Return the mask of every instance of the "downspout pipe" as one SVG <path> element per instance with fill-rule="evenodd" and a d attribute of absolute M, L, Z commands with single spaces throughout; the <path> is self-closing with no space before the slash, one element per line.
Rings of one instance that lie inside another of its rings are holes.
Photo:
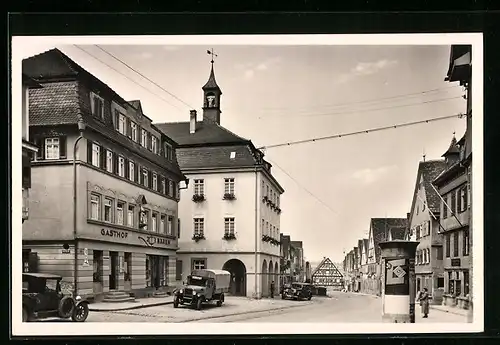
<path fill-rule="evenodd" d="M 254 266 L 255 264 L 254 271 L 254 284 L 255 298 L 259 298 L 258 291 L 258 277 L 257 273 L 258 265 L 258 226 L 259 222 L 258 215 L 258 170 L 256 166 L 255 168 L 255 209 L 254 211 L 255 217 L 255 261 Z"/>
<path fill-rule="evenodd" d="M 85 124 L 81 121 L 78 122 L 79 136 L 75 141 L 73 147 L 73 227 L 74 249 L 74 277 L 73 292 L 73 296 L 76 297 L 78 293 L 77 285 L 78 269 L 78 251 L 77 228 L 77 169 L 76 162 L 77 146 L 79 142 L 83 137 L 83 132 L 85 129 Z"/>

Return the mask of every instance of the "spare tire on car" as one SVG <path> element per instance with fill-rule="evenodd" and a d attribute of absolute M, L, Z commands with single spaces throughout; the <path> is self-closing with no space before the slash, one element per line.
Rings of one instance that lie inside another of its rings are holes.
<path fill-rule="evenodd" d="M 58 307 L 58 313 L 61 318 L 67 318 L 71 317 L 75 307 L 75 303 L 72 297 L 66 296 L 64 296 L 60 301 Z"/>

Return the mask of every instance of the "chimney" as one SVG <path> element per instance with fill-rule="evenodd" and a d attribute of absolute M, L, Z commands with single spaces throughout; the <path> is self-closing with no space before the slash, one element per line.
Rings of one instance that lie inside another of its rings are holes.
<path fill-rule="evenodd" d="M 190 113 L 190 134 L 191 134 L 195 133 L 196 129 L 196 123 L 197 111 L 195 110 L 191 110 Z"/>

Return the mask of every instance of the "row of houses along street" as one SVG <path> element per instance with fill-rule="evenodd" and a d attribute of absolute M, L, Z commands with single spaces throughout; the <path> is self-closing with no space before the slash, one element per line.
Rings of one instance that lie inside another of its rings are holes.
<path fill-rule="evenodd" d="M 467 101 L 465 134 L 457 141 L 454 133 L 449 148 L 443 148 L 443 159 L 429 160 L 424 159 L 419 162 L 410 210 L 406 217 L 398 218 L 371 218 L 368 238 L 359 239 L 355 246 L 345 256 L 343 266 L 346 273 L 346 288 L 351 291 L 380 295 L 383 289 L 382 280 L 384 276 L 381 261 L 379 243 L 383 241 L 402 240 L 419 241 L 415 257 L 416 291 L 427 288 L 432 298 L 432 303 L 465 309 L 472 309 L 472 238 L 471 167 L 472 153 L 471 46 L 451 46 L 449 69 L 446 74 L 446 80 L 465 87 Z"/>
<path fill-rule="evenodd" d="M 243 138 L 221 126 L 222 91 L 216 81 L 213 63 L 207 83 L 203 87 L 203 113 L 199 114 L 194 110 L 187 114 L 185 123 L 155 123 L 143 112 L 140 100 L 127 101 L 59 50 L 54 49 L 23 60 L 23 268 L 25 272 L 44 272 L 62 275 L 67 290 L 94 300 L 106 299 L 108 292 L 123 291 L 123 299 L 165 294 L 181 283 L 193 269 L 210 268 L 231 271 L 231 295 L 257 297 L 269 296 L 271 283 L 280 284 L 291 281 L 304 281 L 311 278 L 311 266 L 305 259 L 302 242 L 284 234 L 280 226 L 281 198 L 285 191 L 272 173 L 272 166 L 250 140 Z"/>

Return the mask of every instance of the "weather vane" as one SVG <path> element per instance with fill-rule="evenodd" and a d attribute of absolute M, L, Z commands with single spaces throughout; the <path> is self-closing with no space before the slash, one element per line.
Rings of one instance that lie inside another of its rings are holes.
<path fill-rule="evenodd" d="M 217 57 L 218 55 L 214 53 L 213 47 L 211 50 L 207 50 L 207 54 L 211 55 L 212 59 L 211 60 L 212 65 L 214 62 L 214 56 Z"/>

